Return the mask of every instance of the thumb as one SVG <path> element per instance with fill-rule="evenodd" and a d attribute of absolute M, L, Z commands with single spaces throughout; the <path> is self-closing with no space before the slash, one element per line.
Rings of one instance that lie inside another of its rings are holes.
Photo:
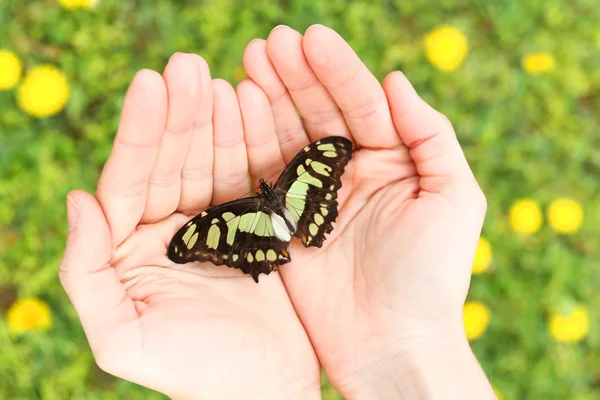
<path fill-rule="evenodd" d="M 467 204 L 472 207 L 474 202 L 480 204 L 485 213 L 485 199 L 468 164 L 452 126 L 446 117 L 427 104 L 417 93 L 405 76 L 401 72 L 397 71 L 388 75 L 384 81 L 383 85 L 389 102 L 394 124 L 403 143 L 408 147 L 420 178 L 421 191 L 440 194 L 452 200 Z"/>
<path fill-rule="evenodd" d="M 100 205 L 94 197 L 85 191 L 72 191 L 67 197 L 67 213 L 69 229 L 66 246 L 59 273 L 60 280 L 76 310 L 87 336 L 97 361 L 100 365 L 100 358 L 105 358 L 111 340 L 118 332 L 115 325 L 138 318 L 134 303 L 127 295 L 123 286 L 120 282 L 116 272 L 109 262 L 112 250 L 110 231 Z"/>

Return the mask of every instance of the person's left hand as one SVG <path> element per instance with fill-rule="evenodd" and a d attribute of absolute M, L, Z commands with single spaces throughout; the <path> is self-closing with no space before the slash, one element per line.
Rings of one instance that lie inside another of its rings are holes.
<path fill-rule="evenodd" d="M 99 366 L 110 373 L 177 398 L 277 398 L 320 398 L 320 368 L 309 340 L 291 304 L 279 274 L 261 275 L 259 285 L 238 270 L 206 263 L 173 264 L 167 257 L 167 247 L 173 235 L 189 218 L 210 205 L 234 199 L 249 192 L 248 169 L 255 175 L 271 176 L 278 164 L 266 164 L 262 152 L 280 154 L 267 97 L 257 85 L 247 81 L 237 88 L 238 96 L 224 80 L 211 80 L 207 63 L 200 56 L 178 53 L 171 58 L 162 76 L 150 70 L 139 71 L 129 89 L 111 154 L 103 170 L 95 197 L 83 191 L 72 191 L 68 198 L 69 234 L 60 272 L 61 281 L 77 311 Z"/>

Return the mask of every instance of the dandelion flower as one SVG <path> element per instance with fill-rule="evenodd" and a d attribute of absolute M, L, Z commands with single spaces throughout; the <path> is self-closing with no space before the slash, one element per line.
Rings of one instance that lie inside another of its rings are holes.
<path fill-rule="evenodd" d="M 0 90 L 5 90 L 10 89 L 17 85 L 17 84 L 20 79 L 22 71 L 22 65 L 20 59 L 13 53 L 9 51 L 5 50 L 0 50 Z"/>
<path fill-rule="evenodd" d="M 51 65 L 42 65 L 33 68 L 27 72 L 18 90 L 17 99 L 18 106 L 24 111 L 31 115 L 41 118 L 53 115 L 61 111 L 66 105 L 69 95 L 69 86 L 66 78 L 60 70 Z"/>
<path fill-rule="evenodd" d="M 509 212 L 509 221 L 513 230 L 520 233 L 528 234 L 532 234 L 538 231 L 542 225 L 543 215 L 540 206 L 534 200 L 528 199 L 520 199 L 513 203 Z"/>
<path fill-rule="evenodd" d="M 46 302 L 36 298 L 25 298 L 14 303 L 8 311 L 7 314 L 7 319 L 9 328 L 12 332 L 19 333 L 37 329 L 46 330 L 50 328 L 52 324 L 52 317 L 50 308 Z"/>
<path fill-rule="evenodd" d="M 548 221 L 550 225 L 557 233 L 568 234 L 576 232 L 580 227 L 583 221 L 583 210 L 580 204 L 571 199 L 565 198 L 557 198 L 551 202 L 547 212 Z"/>
<path fill-rule="evenodd" d="M 232 73 L 233 77 L 234 80 L 239 82 L 240 81 L 244 80 L 247 76 L 244 68 L 243 65 L 239 65 L 234 69 Z"/>
<path fill-rule="evenodd" d="M 463 311 L 463 320 L 465 332 L 468 340 L 475 340 L 482 336 L 488 326 L 490 318 L 490 312 L 486 305 L 479 301 L 467 301 L 464 306 Z"/>
<path fill-rule="evenodd" d="M 481 237 L 478 244 L 472 269 L 472 274 L 480 274 L 488 270 L 492 262 L 492 250 L 490 242 L 485 238 Z"/>
<path fill-rule="evenodd" d="M 84 9 L 88 9 L 92 8 L 96 6 L 99 0 L 58 0 L 58 3 L 62 6 L 67 9 L 75 9 L 79 8 Z"/>
<path fill-rule="evenodd" d="M 498 400 L 503 400 L 504 396 L 502 394 L 499 389 L 494 386 L 493 385 L 493 390 L 496 395 L 497 399 Z"/>
<path fill-rule="evenodd" d="M 454 27 L 448 26 L 441 26 L 428 33 L 425 38 L 425 53 L 427 58 L 431 64 L 440 70 L 446 72 L 450 72 L 456 70 L 463 62 L 468 52 L 468 41 L 466 37 L 461 31 Z"/>
<path fill-rule="evenodd" d="M 533 75 L 539 75 L 546 72 L 553 70 L 555 67 L 555 60 L 552 54 L 548 53 L 536 53 L 525 56 L 522 60 L 522 67 L 528 74 Z"/>
<path fill-rule="evenodd" d="M 566 343 L 577 342 L 585 338 L 589 330 L 589 314 L 587 308 L 580 304 L 576 304 L 565 312 L 553 312 L 550 317 L 549 326 L 550 333 L 556 341 Z"/>

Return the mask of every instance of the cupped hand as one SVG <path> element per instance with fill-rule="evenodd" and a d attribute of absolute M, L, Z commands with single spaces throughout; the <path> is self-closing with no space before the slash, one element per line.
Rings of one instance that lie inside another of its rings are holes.
<path fill-rule="evenodd" d="M 115 375 L 159 391 L 177 399 L 206 398 L 296 398 L 307 399 L 320 397 L 320 371 L 317 359 L 278 274 L 262 275 L 260 285 L 239 271 L 206 263 L 177 265 L 167 259 L 166 250 L 172 236 L 189 218 L 206 207 L 242 196 L 249 191 L 248 170 L 257 176 L 271 176 L 281 164 L 281 156 L 267 97 L 256 84 L 247 81 L 238 88 L 238 96 L 224 80 L 212 80 L 206 63 L 200 56 L 178 53 L 171 58 L 162 75 L 148 70 L 139 71 L 128 90 L 112 152 L 102 172 L 95 197 L 83 191 L 72 191 L 67 200 L 69 227 L 67 244 L 60 272 L 61 281 L 77 311 L 97 362 L 101 368 Z"/>
<path fill-rule="evenodd" d="M 276 27 L 266 40 L 255 40 L 245 49 L 244 64 L 250 78 L 264 90 L 270 101 L 282 157 L 264 150 L 265 157 L 281 168 L 308 142 L 330 135 L 346 136 L 360 145 L 342 178 L 338 220 L 322 249 L 305 249 L 295 241 L 291 246 L 292 263 L 281 267 L 280 272 L 293 304 L 331 381 L 346 398 L 404 398 L 432 380 L 442 392 L 448 383 L 473 389 L 474 398 L 493 394 L 471 353 L 463 331 L 462 308 L 468 289 L 472 262 L 486 209 L 486 201 L 470 169 L 449 121 L 420 98 L 402 73 L 393 72 L 380 84 L 343 39 L 331 29 L 317 25 L 308 29 L 304 36 L 286 26 Z M 426 365 L 436 368 L 415 380 L 407 376 Z M 461 378 L 442 372 L 454 367 L 466 371 Z M 442 397 L 457 398 L 447 391 Z M 479 384 L 474 376 L 482 377 Z"/>

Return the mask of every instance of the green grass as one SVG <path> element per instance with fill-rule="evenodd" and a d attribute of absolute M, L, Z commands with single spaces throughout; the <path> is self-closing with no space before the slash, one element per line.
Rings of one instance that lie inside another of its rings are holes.
<path fill-rule="evenodd" d="M 92 191 L 116 130 L 124 92 L 135 72 L 142 67 L 161 71 L 173 51 L 196 52 L 207 59 L 214 77 L 222 77 L 235 84 L 234 71 L 240 64 L 244 45 L 255 37 L 265 38 L 275 25 L 285 23 L 301 32 L 314 22 L 331 26 L 346 38 L 379 79 L 396 68 L 405 72 L 422 96 L 451 119 L 471 165 L 488 198 L 489 206 L 484 232 L 494 249 L 494 270 L 473 279 L 469 298 L 484 301 L 492 311 L 490 327 L 472 346 L 491 380 L 507 399 L 571 398 L 579 400 L 600 398 L 599 266 L 600 252 L 600 117 L 600 11 L 595 0 L 545 1 L 421 0 L 300 0 L 269 2 L 246 0 L 167 1 L 139 2 L 103 0 L 96 10 L 66 11 L 49 0 L 14 0 L 0 7 L 0 47 L 16 52 L 27 68 L 40 63 L 53 63 L 65 72 L 73 88 L 67 108 L 59 115 L 39 121 L 16 108 L 15 91 L 0 92 L 0 349 L 0 399 L 115 399 L 160 398 L 164 397 L 97 370 L 76 316 L 56 277 L 66 230 L 64 203 L 66 192 L 77 187 Z M 522 237 L 511 232 L 505 214 L 515 198 L 532 197 L 544 206 L 558 196 L 570 196 L 584 205 L 585 223 L 577 234 L 567 237 L 557 235 L 546 225 L 532 237 Z M 470 40 L 469 58 L 457 72 L 443 74 L 433 68 L 424 58 L 423 37 L 429 30 L 446 23 L 460 28 Z M 589 306 L 593 326 L 587 339 L 575 345 L 557 345 L 548 334 L 546 323 L 548 309 L 574 299 Z M 51 331 L 15 337 L 9 334 L 3 316 L 15 296 L 37 295 L 52 305 L 54 325 Z M 554 53 L 558 67 L 549 74 L 532 78 L 520 69 L 522 56 L 539 50 Z M 326 398 L 335 399 L 334 391 L 328 386 Z"/>

